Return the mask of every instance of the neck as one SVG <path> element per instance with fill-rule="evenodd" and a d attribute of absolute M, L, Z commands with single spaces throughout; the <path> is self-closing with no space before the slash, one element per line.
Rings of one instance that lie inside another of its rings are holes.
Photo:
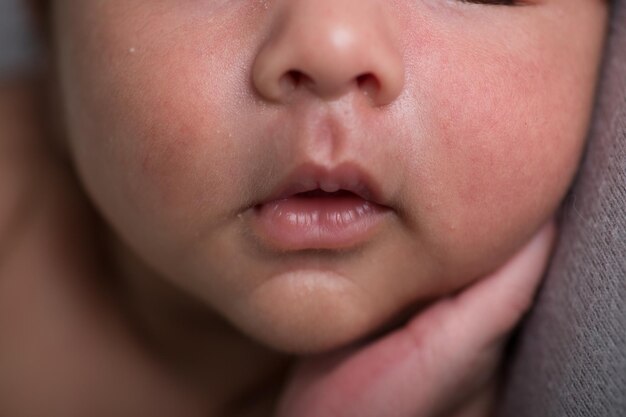
<path fill-rule="evenodd" d="M 204 398 L 211 397 L 212 408 L 217 403 L 228 404 L 228 410 L 233 410 L 233 406 L 265 403 L 274 398 L 280 389 L 289 360 L 286 356 L 275 353 L 246 337 L 199 300 L 177 288 L 154 272 L 117 238 L 111 235 L 108 241 L 109 252 L 118 277 L 123 300 L 122 307 L 125 311 L 136 332 L 144 342 L 147 352 L 157 357 L 160 363 L 176 373 L 194 390 Z"/>

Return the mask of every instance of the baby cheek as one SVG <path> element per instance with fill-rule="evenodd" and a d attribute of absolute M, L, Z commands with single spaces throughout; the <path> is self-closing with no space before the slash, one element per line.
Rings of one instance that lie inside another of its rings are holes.
<path fill-rule="evenodd" d="M 121 170 L 126 176 L 127 198 L 132 199 L 140 212 L 153 207 L 159 207 L 161 215 L 175 221 L 197 217 L 195 211 L 203 212 L 203 218 L 208 214 L 220 212 L 234 202 L 233 190 L 240 189 L 236 183 L 241 167 L 245 165 L 240 149 L 243 144 L 239 143 L 224 117 L 229 102 L 220 98 L 219 79 L 213 84 L 207 84 L 210 80 L 204 76 L 196 62 L 189 62 L 179 55 L 175 59 L 156 54 L 152 55 L 146 54 L 134 68 L 130 76 L 116 81 L 118 86 L 122 84 L 131 92 L 116 103 L 129 117 L 116 118 L 120 123 L 119 131 L 124 143 L 119 143 L 117 158 L 122 164 Z"/>
<path fill-rule="evenodd" d="M 584 133 L 576 123 L 567 123 L 567 116 L 573 119 L 584 117 L 576 106 L 568 107 L 562 95 L 564 91 L 554 73 L 540 68 L 550 68 L 549 64 L 536 65 L 531 59 L 492 59 L 490 63 L 465 58 L 461 63 L 464 70 L 444 80 L 437 87 L 439 94 L 433 93 L 438 111 L 433 116 L 434 143 L 430 146 L 440 164 L 431 167 L 439 179 L 438 200 L 442 208 L 436 216 L 435 227 L 447 233 L 437 233 L 449 248 L 474 256 L 480 252 L 505 253 L 525 239 L 558 205 L 572 177 L 580 151 Z"/>
<path fill-rule="evenodd" d="M 204 217 L 221 212 L 239 201 L 237 180 L 248 153 L 240 151 L 247 146 L 234 131 L 233 111 L 239 108 L 232 86 L 238 82 L 232 69 L 240 67 L 240 56 L 225 46 L 226 39 L 232 39 L 233 29 L 225 18 L 214 24 L 211 31 L 188 16 L 191 10 L 185 12 L 151 13 L 153 5 L 142 6 L 125 17 L 120 16 L 129 6 L 112 2 L 98 6 L 99 16 L 91 21 L 74 25 L 62 42 L 66 51 L 65 74 L 76 100 L 71 101 L 75 125 L 82 126 L 74 142 L 85 170 L 98 190 L 106 190 L 107 196 L 101 198 L 104 204 L 112 205 L 107 201 L 117 201 L 116 210 L 133 213 L 139 218 L 150 215 L 159 217 L 159 223 L 179 224 L 202 213 Z M 177 30 L 162 31 L 166 26 Z"/>
<path fill-rule="evenodd" d="M 164 100 L 157 98 L 143 106 L 144 109 L 154 109 L 147 121 L 139 127 L 140 131 L 129 161 L 131 174 L 142 181 L 146 191 L 150 190 L 150 203 L 174 210 L 186 207 L 193 207 L 197 204 L 206 205 L 206 199 L 209 195 L 215 199 L 214 205 L 224 200 L 224 190 L 228 188 L 229 179 L 237 177 L 230 156 L 236 153 L 232 141 L 227 140 L 227 129 L 215 121 L 206 126 L 199 121 L 210 119 L 217 109 L 205 109 L 201 116 L 196 114 L 197 110 L 183 102 L 174 94 L 170 94 Z"/>

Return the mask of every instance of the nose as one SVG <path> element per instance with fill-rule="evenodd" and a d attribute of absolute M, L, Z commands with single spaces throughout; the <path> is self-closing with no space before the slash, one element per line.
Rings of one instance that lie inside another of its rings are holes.
<path fill-rule="evenodd" d="M 404 64 L 393 34 L 393 19 L 383 11 L 385 0 L 276 0 L 270 36 L 257 53 L 252 70 L 253 83 L 259 94 L 269 101 L 286 102 L 294 92 L 306 90 L 325 100 L 334 100 L 354 89 L 368 96 L 374 105 L 381 106 L 391 103 L 398 97 L 404 87 Z"/>

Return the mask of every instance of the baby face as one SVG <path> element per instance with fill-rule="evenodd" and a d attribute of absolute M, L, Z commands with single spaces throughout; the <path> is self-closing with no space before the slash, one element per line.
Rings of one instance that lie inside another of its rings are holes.
<path fill-rule="evenodd" d="M 146 264 L 168 281 L 221 314 L 246 333 L 278 349 L 300 352 L 328 350 L 370 333 L 408 307 L 455 291 L 497 268 L 519 248 L 557 208 L 575 172 L 587 128 L 607 12 L 601 0 L 545 0 L 464 2 L 455 0 L 215 0 L 198 1 L 149 0 L 57 1 L 54 7 L 56 51 L 71 152 L 88 193 L 107 220 Z"/>

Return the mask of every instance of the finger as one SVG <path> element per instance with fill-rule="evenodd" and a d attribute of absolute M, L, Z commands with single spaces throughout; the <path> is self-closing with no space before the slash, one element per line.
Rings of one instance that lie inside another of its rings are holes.
<path fill-rule="evenodd" d="M 284 394 L 277 417 L 316 417 L 321 416 L 344 417 L 419 417 L 439 416 L 443 410 L 453 409 L 466 400 L 471 391 L 480 389 L 488 380 L 493 371 L 491 365 L 485 373 L 477 376 L 477 370 L 485 365 L 475 360 L 476 356 L 482 356 L 482 352 L 476 352 L 472 344 L 460 339 L 455 329 L 456 322 L 448 301 L 443 300 L 419 315 L 417 320 L 426 324 L 418 335 L 410 326 L 405 326 L 363 346 L 347 348 L 332 354 L 319 355 L 303 361 L 295 371 L 295 379 Z M 470 389 L 456 389 L 461 385 L 469 385 Z M 489 358 L 489 364 L 496 362 L 497 358 Z"/>
<path fill-rule="evenodd" d="M 296 369 L 297 379 L 285 392 L 277 413 L 277 417 L 317 417 L 321 416 L 344 417 L 394 417 L 431 416 L 430 411 L 434 409 L 439 398 L 440 385 L 426 360 L 422 360 L 419 350 L 408 332 L 399 330 L 365 346 L 343 350 L 332 355 L 324 355 L 307 360 Z"/>
<path fill-rule="evenodd" d="M 556 237 L 556 226 L 552 220 L 543 226 L 521 250 L 494 273 L 473 285 L 460 294 L 453 300 L 455 313 L 466 329 L 489 328 L 489 332 L 479 333 L 485 342 L 504 336 L 512 330 L 531 305 L 547 266 Z"/>
<path fill-rule="evenodd" d="M 554 226 L 550 224 L 542 229 L 518 254 L 499 270 L 452 300 L 442 300 L 420 314 L 406 326 L 362 347 L 347 349 L 332 355 L 322 355 L 304 362 L 297 371 L 298 379 L 287 391 L 279 408 L 279 417 L 311 417 L 323 415 L 338 417 L 364 417 L 375 416 L 400 417 L 436 415 L 448 406 L 452 407 L 489 381 L 493 374 L 498 359 L 496 350 L 485 350 L 485 346 L 511 329 L 529 304 L 544 269 L 555 235 Z"/>

